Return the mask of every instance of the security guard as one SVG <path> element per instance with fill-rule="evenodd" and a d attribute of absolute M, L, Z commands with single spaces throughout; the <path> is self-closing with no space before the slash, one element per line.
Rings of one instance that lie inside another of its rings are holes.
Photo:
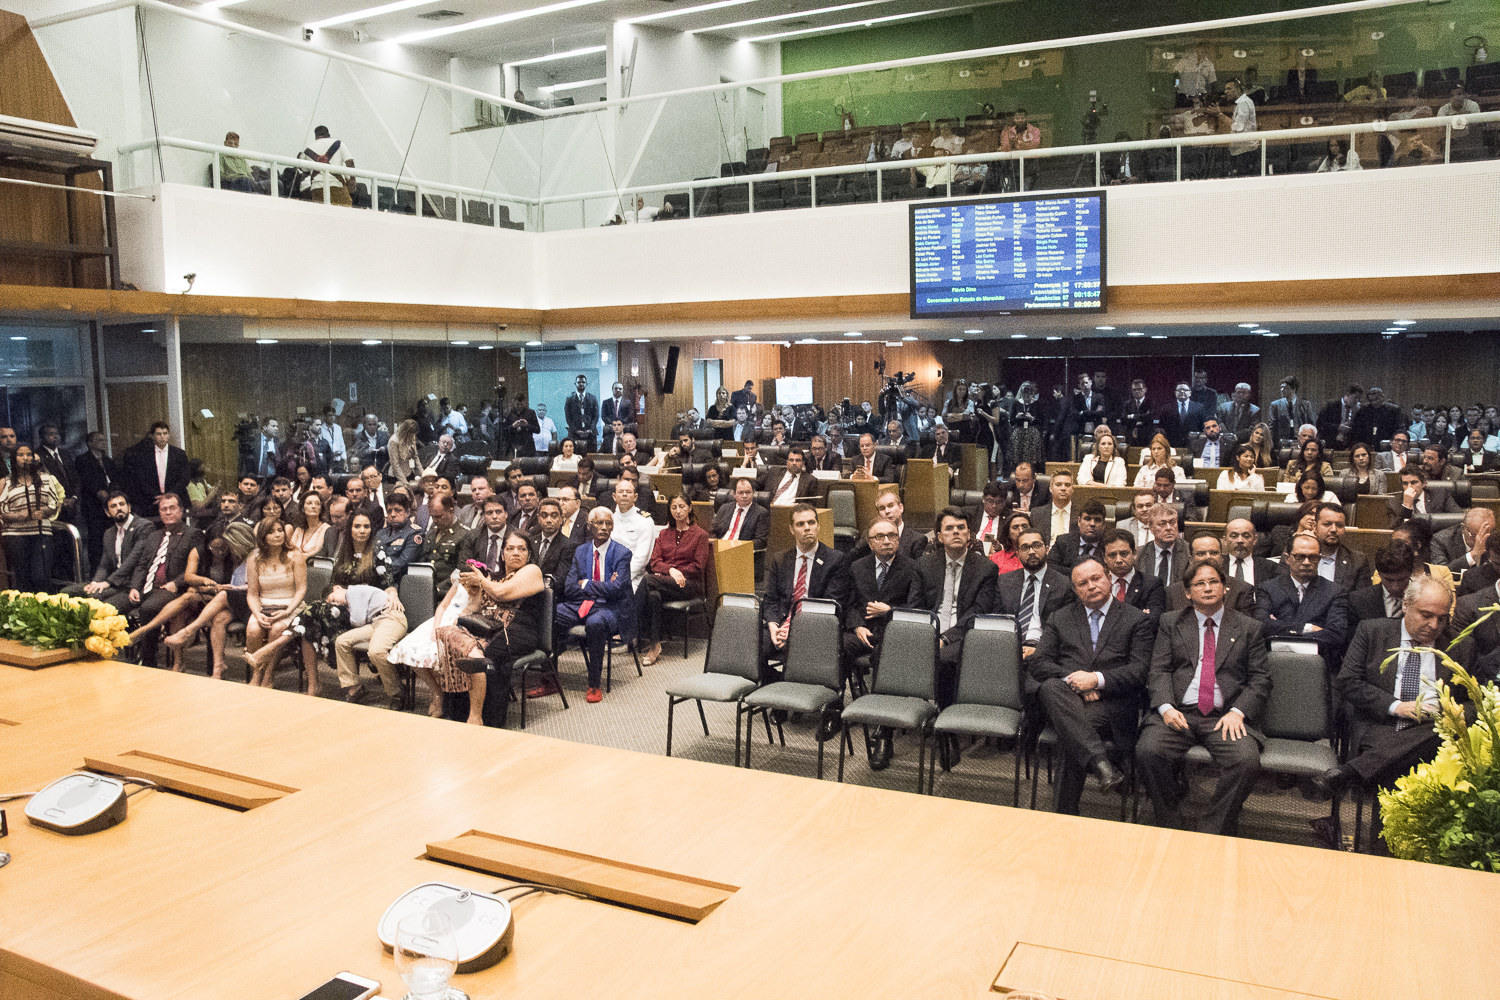
<path fill-rule="evenodd" d="M 376 534 L 377 558 L 383 554 L 384 568 L 389 580 L 389 586 L 396 586 L 404 576 L 410 563 L 419 558 L 424 544 L 424 534 L 408 523 L 409 510 L 405 497 L 398 493 L 387 498 L 385 525 Z"/>

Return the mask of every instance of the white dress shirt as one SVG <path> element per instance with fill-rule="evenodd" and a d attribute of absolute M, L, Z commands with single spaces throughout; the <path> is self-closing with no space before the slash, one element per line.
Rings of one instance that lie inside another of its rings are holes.
<path fill-rule="evenodd" d="M 1235 574 L 1242 569 L 1243 581 L 1252 588 L 1258 584 L 1255 578 L 1255 565 L 1253 556 L 1241 558 L 1230 555 L 1228 565 L 1228 572 L 1231 579 L 1240 578 Z"/>
<path fill-rule="evenodd" d="M 1440 705 L 1436 685 L 1436 663 L 1434 654 L 1430 651 L 1418 653 L 1421 675 L 1419 699 L 1424 712 L 1435 712 Z M 1409 634 L 1403 621 L 1400 633 L 1400 646 L 1395 660 L 1397 671 L 1393 690 L 1399 693 L 1402 686 L 1402 676 L 1406 666 L 1407 653 L 1411 651 L 1416 644 Z M 1401 703 L 1398 696 L 1388 705 L 1388 713 L 1395 716 L 1397 707 Z"/>
<path fill-rule="evenodd" d="M 655 536 L 655 526 L 653 521 L 640 512 L 638 508 L 633 507 L 626 511 L 615 510 L 612 539 L 629 548 L 632 554 L 631 565 L 632 587 L 638 587 L 644 575 L 654 546 Z"/>
<path fill-rule="evenodd" d="M 799 478 L 789 471 L 785 473 L 772 492 L 771 506 L 793 506 L 797 501 L 796 484 Z"/>
<path fill-rule="evenodd" d="M 159 492 L 163 494 L 166 492 L 166 480 L 169 448 L 155 447 L 155 462 L 158 478 Z"/>

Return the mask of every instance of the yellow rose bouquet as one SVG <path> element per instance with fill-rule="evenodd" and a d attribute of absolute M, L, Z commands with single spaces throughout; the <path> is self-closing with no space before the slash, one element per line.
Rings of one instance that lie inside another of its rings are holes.
<path fill-rule="evenodd" d="M 64 648 L 85 649 L 104 659 L 113 658 L 117 650 L 129 644 L 127 620 L 110 605 L 90 597 L 76 598 L 58 594 L 36 594 L 7 590 L 0 593 L 0 637 L 45 650 Z"/>

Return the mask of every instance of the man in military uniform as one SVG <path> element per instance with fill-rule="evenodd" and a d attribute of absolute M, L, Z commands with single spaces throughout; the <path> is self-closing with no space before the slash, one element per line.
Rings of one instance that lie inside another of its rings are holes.
<path fill-rule="evenodd" d="M 405 498 L 398 493 L 386 500 L 385 525 L 376 532 L 377 557 L 382 551 L 385 555 L 392 586 L 397 586 L 405 574 L 410 563 L 418 558 L 424 545 L 425 535 L 414 526 L 408 523 L 409 512 Z"/>
<path fill-rule="evenodd" d="M 438 494 L 433 497 L 431 515 L 426 541 L 421 550 L 421 560 L 433 563 L 434 595 L 436 601 L 441 601 L 449 589 L 453 571 L 461 564 L 460 554 L 470 533 L 458 522 L 455 501 L 451 495 Z"/>

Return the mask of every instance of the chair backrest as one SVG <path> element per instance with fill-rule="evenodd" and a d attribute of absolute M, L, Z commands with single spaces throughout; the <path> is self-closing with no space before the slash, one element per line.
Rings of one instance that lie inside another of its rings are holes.
<path fill-rule="evenodd" d="M 857 519 L 855 503 L 855 496 L 853 491 L 845 489 L 829 490 L 827 497 L 828 505 L 832 512 L 834 526 L 852 528 L 857 527 Z"/>
<path fill-rule="evenodd" d="M 399 596 L 406 613 L 408 630 L 412 630 L 433 617 L 435 611 L 434 584 L 434 568 L 431 562 L 415 562 L 410 564 L 399 585 Z"/>
<path fill-rule="evenodd" d="M 842 687 L 842 676 L 840 672 L 841 632 L 838 605 L 833 601 L 805 600 L 790 625 L 784 676 L 787 682 L 821 685 L 837 691 Z"/>
<path fill-rule="evenodd" d="M 935 675 L 937 659 L 938 623 L 936 614 L 928 611 L 909 609 L 894 609 L 881 642 L 879 661 L 872 690 L 875 694 L 935 700 Z"/>
<path fill-rule="evenodd" d="M 306 600 L 311 601 L 324 599 L 330 590 L 333 561 L 327 558 L 317 557 L 309 560 L 307 564 L 306 577 Z"/>
<path fill-rule="evenodd" d="M 956 699 L 957 703 L 1004 707 L 1019 711 L 1022 707 L 1020 672 L 1021 656 L 1019 638 L 1014 618 L 1006 615 L 978 615 L 965 637 L 960 666 Z"/>
<path fill-rule="evenodd" d="M 1327 738 L 1327 681 L 1325 664 L 1318 654 L 1273 651 L 1267 655 L 1272 685 L 1262 729 L 1266 736 L 1287 739 L 1314 741 Z"/>
<path fill-rule="evenodd" d="M 714 620 L 705 661 L 705 673 L 717 673 L 737 676 L 754 681 L 759 677 L 758 659 L 760 624 L 759 601 L 751 594 L 724 594 Z"/>
<path fill-rule="evenodd" d="M 555 597 L 550 587 L 544 587 L 542 593 L 542 603 L 540 611 L 541 620 L 538 624 L 538 650 L 549 656 L 554 652 L 553 636 L 554 632 L 554 615 Z"/>

